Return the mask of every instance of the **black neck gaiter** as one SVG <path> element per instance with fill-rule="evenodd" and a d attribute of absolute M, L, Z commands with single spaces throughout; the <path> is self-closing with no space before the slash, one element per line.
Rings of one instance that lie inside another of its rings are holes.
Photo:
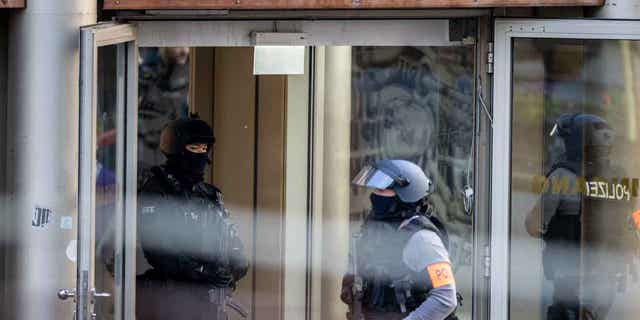
<path fill-rule="evenodd" d="M 380 220 L 395 220 L 407 218 L 416 214 L 418 203 L 403 203 L 397 196 L 389 197 L 382 196 L 372 193 L 370 197 L 372 208 L 371 213 L 373 219 Z"/>

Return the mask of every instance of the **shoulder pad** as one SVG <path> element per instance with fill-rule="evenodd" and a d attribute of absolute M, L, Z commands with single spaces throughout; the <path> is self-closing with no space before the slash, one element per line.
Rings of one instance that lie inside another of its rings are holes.
<path fill-rule="evenodd" d="M 211 184 L 203 182 L 199 184 L 200 189 L 207 195 L 210 197 L 215 198 L 215 200 L 221 204 L 223 204 L 223 197 L 222 193 L 218 188 Z"/>
<path fill-rule="evenodd" d="M 400 230 L 414 231 L 418 231 L 424 229 L 436 232 L 436 233 L 440 233 L 439 229 L 434 223 L 430 221 L 430 219 L 422 215 L 415 215 L 403 221 L 398 228 Z"/>
<path fill-rule="evenodd" d="M 403 230 L 414 233 L 423 230 L 428 230 L 433 232 L 437 234 L 444 244 L 445 248 L 449 249 L 449 237 L 447 232 L 444 226 L 437 217 L 433 216 L 429 217 L 422 215 L 416 215 L 403 221 L 398 228 L 399 230 Z"/>
<path fill-rule="evenodd" d="M 145 172 L 142 182 L 141 187 L 141 191 L 151 188 L 159 188 L 165 191 L 169 190 L 173 190 L 177 189 L 177 181 L 169 175 L 166 172 L 161 166 L 156 166 L 151 168 Z"/>

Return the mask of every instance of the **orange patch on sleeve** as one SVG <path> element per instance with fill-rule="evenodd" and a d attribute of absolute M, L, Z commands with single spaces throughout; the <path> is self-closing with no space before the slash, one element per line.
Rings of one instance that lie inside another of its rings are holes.
<path fill-rule="evenodd" d="M 632 218 L 634 222 L 635 226 L 639 231 L 640 229 L 640 209 L 639 209 L 632 214 Z"/>
<path fill-rule="evenodd" d="M 445 262 L 441 262 L 439 263 L 432 264 L 427 267 L 428 273 L 432 283 L 433 288 L 437 288 L 446 285 L 455 283 L 453 275 L 452 269 L 449 263 Z"/>

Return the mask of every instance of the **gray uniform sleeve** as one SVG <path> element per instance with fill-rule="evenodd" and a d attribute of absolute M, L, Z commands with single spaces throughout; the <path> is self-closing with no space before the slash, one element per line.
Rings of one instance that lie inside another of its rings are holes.
<path fill-rule="evenodd" d="M 411 237 L 403 251 L 403 261 L 410 269 L 416 272 L 424 271 L 429 265 L 440 262 L 445 262 L 450 263 L 449 255 L 441 240 L 437 234 L 429 230 L 421 230 Z M 415 310 L 408 315 L 404 320 L 443 320 L 453 312 L 457 306 L 456 290 L 455 283 L 451 283 L 431 290 L 428 298 Z"/>

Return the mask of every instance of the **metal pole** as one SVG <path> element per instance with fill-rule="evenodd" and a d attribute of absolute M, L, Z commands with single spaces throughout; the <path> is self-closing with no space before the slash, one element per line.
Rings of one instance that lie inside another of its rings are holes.
<path fill-rule="evenodd" d="M 349 217 L 350 177 L 349 173 L 350 157 L 351 85 L 351 47 L 345 46 L 335 46 L 325 48 L 325 77 L 324 92 L 325 96 L 324 133 L 324 158 L 323 223 L 324 229 L 322 243 L 323 260 L 322 265 L 323 276 L 322 281 L 322 319 L 341 319 L 348 309 L 340 300 L 341 280 L 346 271 L 350 239 L 349 234 Z"/>
<path fill-rule="evenodd" d="M 78 133 L 78 104 L 79 26 L 96 23 L 97 0 L 70 0 L 66 1 L 30 0 L 27 9 L 13 13 L 9 23 L 9 54 L 7 128 L 7 194 L 9 198 L 6 223 L 10 225 L 12 243 L 7 253 L 7 276 L 3 281 L 8 288 L 5 302 L 7 319 L 72 319 L 75 306 L 71 301 L 62 302 L 55 296 L 58 289 L 75 287 L 75 249 L 77 213 Z"/>

